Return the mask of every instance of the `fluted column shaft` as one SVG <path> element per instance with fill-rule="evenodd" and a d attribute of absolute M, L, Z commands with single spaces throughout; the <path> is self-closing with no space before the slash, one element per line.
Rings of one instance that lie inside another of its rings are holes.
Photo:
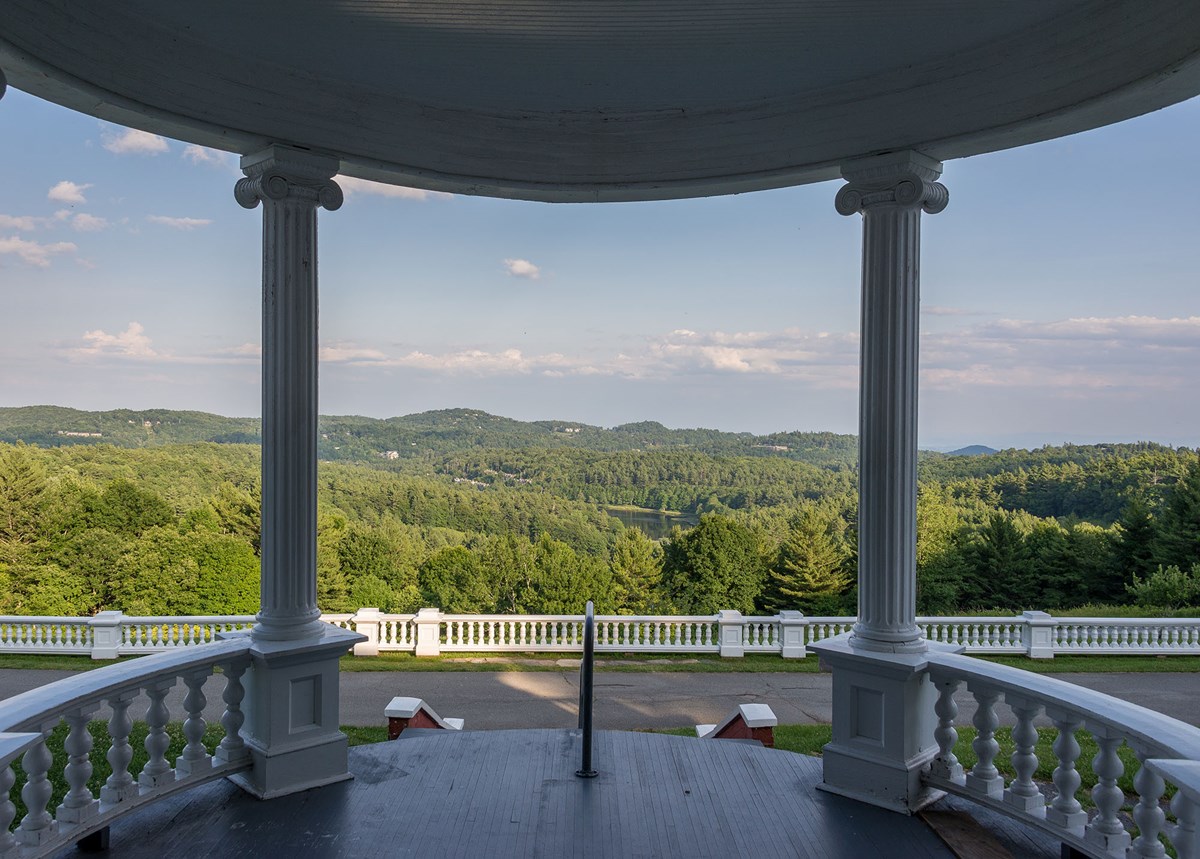
<path fill-rule="evenodd" d="M 241 159 L 245 176 L 235 187 L 235 199 L 248 209 L 263 204 L 261 608 L 252 635 L 258 639 L 289 640 L 320 636 L 323 630 L 316 602 L 318 347 L 317 208 L 336 209 L 342 204 L 342 192 L 331 179 L 339 169 L 337 160 L 282 146 L 275 146 Z"/>
<path fill-rule="evenodd" d="M 836 208 L 842 215 L 863 214 L 859 454 L 859 524 L 858 619 L 849 642 L 855 647 L 884 651 L 924 650 L 925 643 L 915 622 L 920 219 L 922 211 L 932 214 L 942 211 L 949 200 L 946 188 L 937 182 L 942 164 L 912 151 L 865 159 L 844 166 L 842 173 L 849 183 L 837 193 Z"/>

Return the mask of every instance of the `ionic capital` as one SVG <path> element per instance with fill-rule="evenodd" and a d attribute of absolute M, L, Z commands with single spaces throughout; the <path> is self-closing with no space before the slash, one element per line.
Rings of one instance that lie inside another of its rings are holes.
<path fill-rule="evenodd" d="M 848 184 L 840 189 L 835 199 L 836 210 L 843 215 L 851 215 L 878 206 L 906 209 L 920 209 L 929 214 L 936 214 L 945 209 L 948 203 L 948 189 L 936 180 L 941 176 L 942 164 L 917 152 L 907 151 L 857 160 L 843 166 L 842 173 Z"/>
<path fill-rule="evenodd" d="M 340 208 L 344 199 L 342 190 L 331 178 L 337 174 L 340 165 L 338 159 L 280 145 L 274 145 L 262 151 L 242 158 L 240 167 L 247 176 L 236 183 L 234 195 L 238 203 L 246 208 L 253 209 L 261 202 L 290 200 L 322 207 L 331 211 Z"/>

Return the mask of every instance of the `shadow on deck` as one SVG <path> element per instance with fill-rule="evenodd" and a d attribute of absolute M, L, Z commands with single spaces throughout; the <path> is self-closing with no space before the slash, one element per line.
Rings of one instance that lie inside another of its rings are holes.
<path fill-rule="evenodd" d="M 420 731 L 396 741 L 350 749 L 351 781 L 266 802 L 249 797 L 229 782 L 217 781 L 135 814 L 113 826 L 108 855 L 126 857 L 358 857 L 364 855 L 530 857 L 601 856 L 626 857 L 695 856 L 817 857 L 953 857 L 951 852 L 921 820 L 881 810 L 817 790 L 822 775 L 819 759 L 734 741 L 702 741 L 686 737 L 599 731 L 594 738 L 598 779 L 578 779 L 579 736 L 563 729 L 464 732 Z M 987 821 L 1017 857 L 1058 857 L 1058 845 L 1028 841 L 1016 830 Z M 61 856 L 88 856 L 72 849 Z"/>

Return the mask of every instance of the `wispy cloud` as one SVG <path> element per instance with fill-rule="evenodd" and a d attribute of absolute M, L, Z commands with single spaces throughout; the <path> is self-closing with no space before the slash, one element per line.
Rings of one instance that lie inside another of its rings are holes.
<path fill-rule="evenodd" d="M 83 192 L 94 186 L 90 184 L 79 184 L 66 180 L 59 182 L 50 189 L 47 195 L 48 200 L 70 204 L 82 204 L 87 202 Z"/>
<path fill-rule="evenodd" d="M 31 216 L 12 216 L 0 214 L 0 229 L 14 229 L 24 231 L 33 231 L 40 225 L 44 223 L 44 219 Z"/>
<path fill-rule="evenodd" d="M 940 305 L 922 305 L 920 309 L 922 315 L 930 316 L 953 317 L 980 315 L 979 312 L 957 307 Z"/>
<path fill-rule="evenodd" d="M 529 260 L 517 258 L 508 258 L 503 260 L 503 264 L 509 275 L 514 277 L 532 280 L 538 280 L 541 276 L 540 268 Z"/>
<path fill-rule="evenodd" d="M 12 236 L 7 238 L 0 238 L 0 255 L 14 255 L 26 264 L 41 268 L 49 267 L 52 256 L 74 253 L 78 250 L 75 244 L 67 242 L 44 243 L 23 239 L 18 236 Z"/>
<path fill-rule="evenodd" d="M 931 388 L 950 389 L 968 387 L 1056 390 L 1067 396 L 1086 396 L 1098 390 L 1138 390 L 1148 388 L 1186 389 L 1195 386 L 1192 369 L 1200 358 L 1200 316 L 1173 318 L 1129 316 L 1076 318 L 1046 322 L 1005 319 L 956 331 L 925 336 L 922 350 L 923 382 Z"/>
<path fill-rule="evenodd" d="M 189 231 L 210 225 L 212 223 L 211 219 L 205 219 L 185 217 L 172 217 L 157 215 L 151 215 L 146 218 L 147 221 L 174 229 L 184 231 Z"/>
<path fill-rule="evenodd" d="M 448 199 L 454 195 L 443 192 L 430 191 L 385 183 L 375 182 L 354 177 L 338 175 L 335 180 L 347 196 L 360 194 L 407 200 L 424 201 L 432 199 Z"/>
<path fill-rule="evenodd" d="M 78 213 L 73 216 L 70 221 L 72 228 L 79 232 L 92 232 L 101 231 L 107 228 L 109 224 L 105 218 L 96 216 L 86 213 Z"/>
<path fill-rule="evenodd" d="M 169 150 L 169 146 L 166 140 L 158 135 L 135 129 L 105 129 L 101 134 L 103 148 L 110 152 L 120 155 L 132 154 L 137 155 L 157 155 Z"/>
<path fill-rule="evenodd" d="M 182 150 L 181 158 L 195 165 L 203 165 L 237 169 L 237 158 L 234 154 L 211 149 L 190 143 Z"/>

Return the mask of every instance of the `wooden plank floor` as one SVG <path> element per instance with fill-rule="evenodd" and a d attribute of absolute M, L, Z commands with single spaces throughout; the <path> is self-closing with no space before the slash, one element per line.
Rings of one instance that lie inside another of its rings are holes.
<path fill-rule="evenodd" d="M 920 819 L 883 811 L 817 790 L 821 760 L 732 741 L 699 741 L 694 738 L 622 732 L 597 732 L 594 753 L 597 779 L 577 779 L 579 737 L 566 730 L 514 730 L 453 733 L 431 731 L 397 741 L 351 748 L 352 781 L 267 802 L 256 801 L 226 781 L 212 783 L 145 810 L 113 826 L 109 855 L 125 857 L 358 857 L 365 856 L 595 857 L 740 856 L 832 859 L 868 856 L 943 859 L 954 855 Z M 69 849 L 62 856 L 85 855 Z"/>

